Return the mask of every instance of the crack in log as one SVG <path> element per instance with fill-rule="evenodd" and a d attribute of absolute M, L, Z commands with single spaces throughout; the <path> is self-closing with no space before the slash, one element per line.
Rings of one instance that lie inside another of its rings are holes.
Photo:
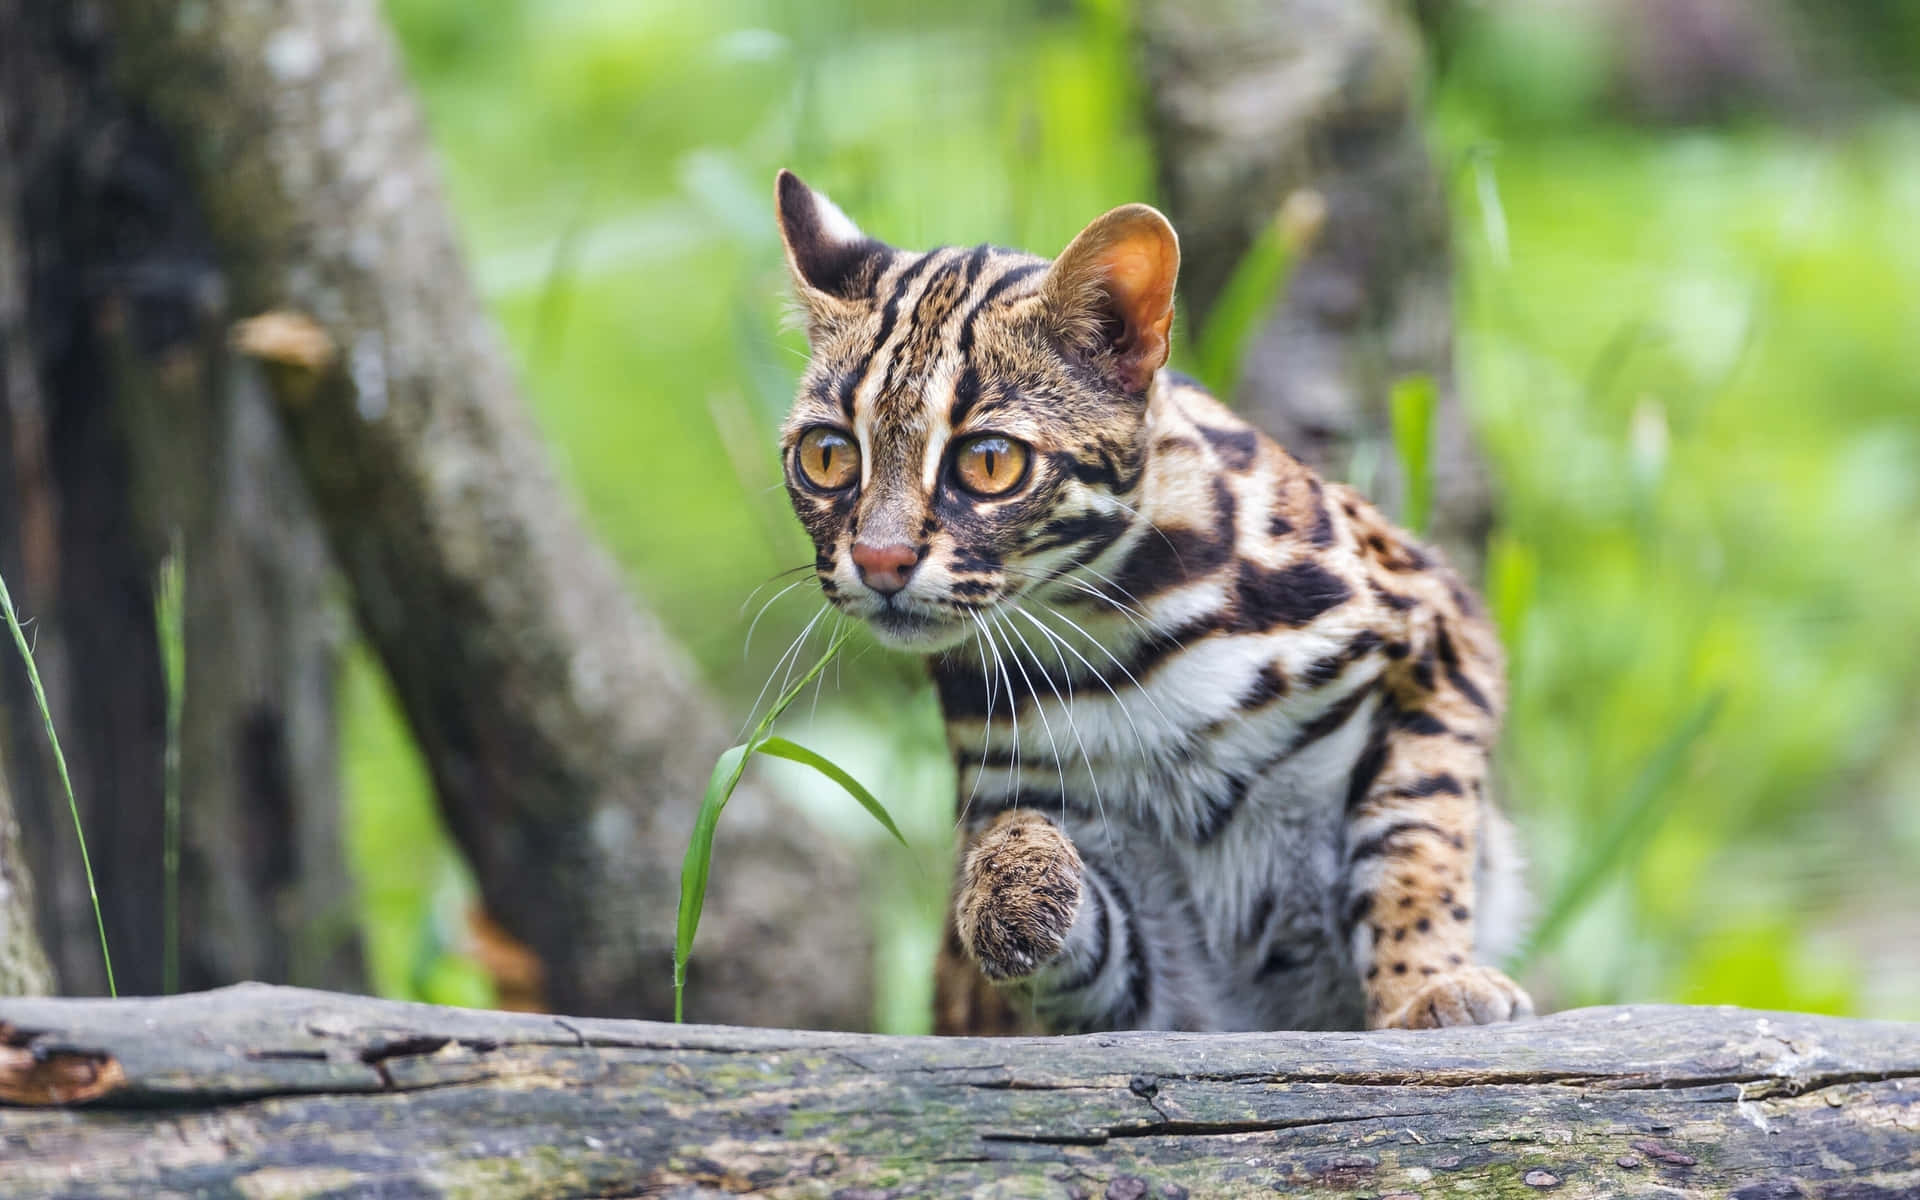
<path fill-rule="evenodd" d="M 440 1054 L 452 1045 L 482 1056 L 500 1050 L 501 1042 L 494 1038 L 427 1035 L 410 1035 L 391 1040 L 376 1042 L 362 1048 L 358 1055 L 359 1061 L 375 1070 L 385 1091 L 421 1091 L 436 1088 L 486 1082 L 498 1076 L 497 1072 L 487 1071 L 457 1079 L 425 1081 L 404 1084 L 394 1079 L 388 1064 L 400 1059 L 429 1057 Z"/>
<path fill-rule="evenodd" d="M 1235 1121 L 1195 1121 L 1173 1118 L 1155 1124 L 1109 1126 L 1085 1131 L 1060 1133 L 990 1130 L 980 1133 L 982 1141 L 1005 1141 L 1044 1145 L 1102 1145 L 1111 1140 L 1190 1136 L 1207 1137 L 1266 1133 L 1323 1126 L 1336 1126 L 1374 1121 L 1394 1121 L 1435 1114 L 1423 1111 L 1347 1116 Z"/>
<path fill-rule="evenodd" d="M 323 1062 L 330 1061 L 334 1056 L 323 1050 L 313 1049 L 278 1048 L 248 1049 L 245 1053 L 246 1060 L 257 1062 L 310 1061 Z"/>
<path fill-rule="evenodd" d="M 1841 1071 L 1804 1075 L 1763 1072 L 1665 1076 L 1642 1074 L 1612 1075 L 1584 1072 L 1503 1071 L 1438 1069 L 1424 1072 L 1298 1072 L 1193 1073 L 1162 1076 L 1160 1082 L 1292 1085 L 1308 1084 L 1353 1087 L 1430 1088 L 1495 1087 L 1582 1087 L 1605 1091 L 1679 1091 L 1751 1084 L 1785 1084 L 1781 1090 L 1744 1094 L 1748 1100 L 1803 1095 L 1833 1086 L 1920 1078 L 1920 1071 Z M 1037 1091 L 1049 1085 L 1015 1080 L 1007 1086 Z M 1081 1087 L 1088 1085 L 1073 1083 L 1060 1086 Z"/>
<path fill-rule="evenodd" d="M 1770 1074 L 1756 1076 L 1750 1079 L 1731 1079 L 1727 1081 L 1742 1085 L 1740 1100 L 1747 1101 L 1787 1097 L 1792 1098 L 1803 1097 L 1834 1088 L 1866 1083 L 1893 1082 L 1897 1084 L 1909 1080 L 1920 1080 L 1920 1072 L 1900 1071 L 1851 1071 L 1802 1078 Z M 1743 1086 L 1748 1083 L 1785 1084 L 1785 1088 L 1747 1092 Z"/>
<path fill-rule="evenodd" d="M 435 1054 L 453 1042 L 453 1038 L 444 1036 L 413 1035 L 388 1042 L 377 1042 L 362 1048 L 358 1056 L 360 1060 L 368 1065 L 378 1067 L 390 1059 L 404 1057 Z"/>

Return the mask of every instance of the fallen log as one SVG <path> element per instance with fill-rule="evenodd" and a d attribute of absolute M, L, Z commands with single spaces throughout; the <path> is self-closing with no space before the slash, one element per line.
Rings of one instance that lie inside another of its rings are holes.
<path fill-rule="evenodd" d="M 1742 1200 L 1920 1196 L 1920 1026 L 1719 1008 L 1641 1007 L 1578 1010 L 1522 1025 L 1425 1033 L 1124 1034 L 994 1040 L 896 1037 L 693 1026 L 448 1009 L 249 984 L 160 1000 L 0 1000 L 0 1192 L 8 1196 L 687 1196 L 744 1193 L 853 1199 L 974 1194 L 1119 1198 L 1265 1195 L 1732 1196 Z"/>

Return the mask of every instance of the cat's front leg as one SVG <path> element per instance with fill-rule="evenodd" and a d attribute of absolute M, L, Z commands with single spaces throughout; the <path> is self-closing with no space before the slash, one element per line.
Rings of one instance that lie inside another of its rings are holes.
<path fill-rule="evenodd" d="M 950 917 L 948 944 L 937 967 L 937 1027 L 943 1032 L 994 1033 L 1036 1028 L 1050 1033 L 1167 1026 L 1177 999 L 1169 979 L 1170 952 L 1164 927 L 1156 935 L 1129 873 L 1107 854 L 1083 855 L 1066 829 L 1032 808 L 1001 812 L 970 838 L 964 850 Z"/>
<path fill-rule="evenodd" d="M 1377 772 L 1349 809 L 1346 851 L 1349 938 L 1367 997 L 1366 1024 L 1371 1028 L 1428 1028 L 1503 1022 L 1533 1015 L 1529 995 L 1497 968 L 1475 962 L 1477 861 L 1487 810 L 1484 792 L 1487 763 L 1470 707 L 1454 706 L 1454 729 L 1433 712 L 1401 713 L 1371 766 Z"/>
<path fill-rule="evenodd" d="M 987 978 L 996 982 L 1024 979 L 1052 963 L 1063 950 L 1081 901 L 1085 866 L 1065 831 L 1032 809 L 1013 809 L 999 815 L 965 850 L 954 905 L 954 919 L 961 942 Z"/>

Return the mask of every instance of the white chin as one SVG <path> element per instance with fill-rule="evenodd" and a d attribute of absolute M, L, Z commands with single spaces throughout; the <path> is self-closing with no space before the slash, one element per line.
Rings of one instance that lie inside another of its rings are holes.
<path fill-rule="evenodd" d="M 883 609 L 866 616 L 865 622 L 878 641 L 889 648 L 924 655 L 951 648 L 966 640 L 970 626 L 963 622 L 927 617 L 914 613 Z"/>

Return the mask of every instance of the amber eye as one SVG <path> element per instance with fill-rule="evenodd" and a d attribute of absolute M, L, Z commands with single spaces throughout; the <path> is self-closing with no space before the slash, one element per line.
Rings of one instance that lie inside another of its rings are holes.
<path fill-rule="evenodd" d="M 796 449 L 796 456 L 799 472 L 807 484 L 822 491 L 840 491 L 853 484 L 858 476 L 859 450 L 856 442 L 848 434 L 825 426 L 812 428 L 802 435 Z"/>
<path fill-rule="evenodd" d="M 999 496 L 1016 488 L 1026 477 L 1030 454 L 1025 444 L 999 434 L 984 434 L 968 438 L 959 443 L 953 454 L 953 472 L 958 483 L 967 490 L 980 496 Z"/>

